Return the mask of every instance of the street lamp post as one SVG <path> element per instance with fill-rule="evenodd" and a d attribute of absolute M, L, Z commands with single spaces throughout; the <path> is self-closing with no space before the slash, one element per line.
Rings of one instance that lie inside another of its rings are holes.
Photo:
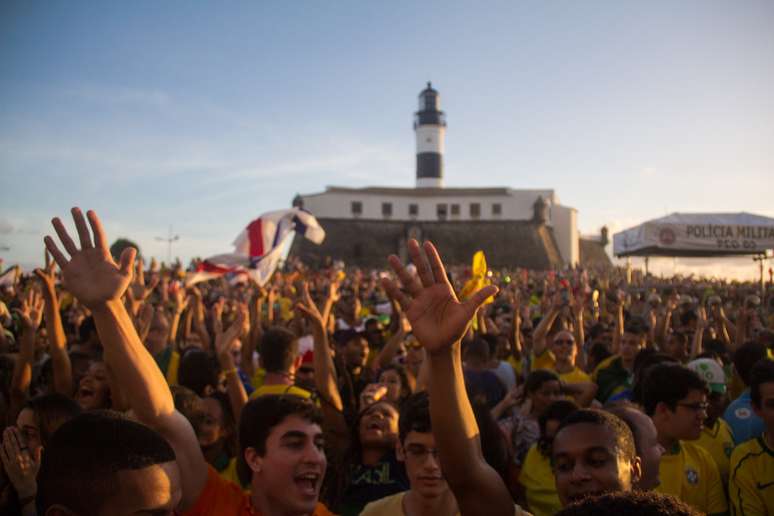
<path fill-rule="evenodd" d="M 168 237 L 164 238 L 165 237 L 155 237 L 155 241 L 166 242 L 168 247 L 167 257 L 167 261 L 168 265 L 171 265 L 172 243 L 178 241 L 180 238 L 178 234 L 173 236 L 172 231 L 172 227 L 170 224 L 169 229 Z"/>

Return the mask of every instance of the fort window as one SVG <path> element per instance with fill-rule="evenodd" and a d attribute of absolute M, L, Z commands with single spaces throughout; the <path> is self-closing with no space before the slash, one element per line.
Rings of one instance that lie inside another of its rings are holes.
<path fill-rule="evenodd" d="M 409 216 L 415 217 L 418 216 L 419 209 L 418 208 L 418 204 L 409 204 L 408 208 Z"/>
<path fill-rule="evenodd" d="M 437 204 L 437 215 L 440 220 L 443 220 L 447 218 L 447 204 Z"/>
<path fill-rule="evenodd" d="M 352 201 L 351 204 L 351 213 L 354 215 L 361 215 L 362 213 L 363 205 L 362 207 L 362 202 L 358 201 Z"/>
<path fill-rule="evenodd" d="M 481 214 L 481 205 L 478 203 L 471 203 L 470 206 L 470 214 L 471 218 L 479 218 Z"/>
<path fill-rule="evenodd" d="M 458 204 L 451 204 L 450 207 L 450 212 L 452 216 L 459 216 L 460 214 L 460 205 Z"/>
<path fill-rule="evenodd" d="M 493 203 L 492 206 L 492 215 L 495 216 L 500 216 L 502 213 L 502 205 L 499 203 Z"/>
<path fill-rule="evenodd" d="M 382 215 L 385 217 L 391 217 L 392 215 L 392 207 L 393 209 L 392 203 L 384 202 L 386 203 L 382 203 Z"/>

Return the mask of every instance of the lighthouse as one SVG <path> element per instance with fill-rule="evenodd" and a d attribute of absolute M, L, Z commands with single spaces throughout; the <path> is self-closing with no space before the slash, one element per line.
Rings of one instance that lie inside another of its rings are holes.
<path fill-rule="evenodd" d="M 416 188 L 441 188 L 443 184 L 443 164 L 444 142 L 446 126 L 445 115 L 440 109 L 440 97 L 429 81 L 426 88 L 419 95 L 419 108 L 414 117 L 414 128 L 416 135 Z"/>

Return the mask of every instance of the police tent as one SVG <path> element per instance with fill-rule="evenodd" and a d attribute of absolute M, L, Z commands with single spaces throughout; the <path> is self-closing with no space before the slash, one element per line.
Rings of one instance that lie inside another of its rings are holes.
<path fill-rule="evenodd" d="M 774 218 L 767 217 L 744 212 L 738 213 L 673 213 L 664 217 L 647 221 L 637 226 L 615 234 L 613 238 L 613 253 L 618 257 L 638 256 L 643 257 L 659 256 L 670 257 L 706 257 L 765 254 L 767 250 L 774 249 Z"/>

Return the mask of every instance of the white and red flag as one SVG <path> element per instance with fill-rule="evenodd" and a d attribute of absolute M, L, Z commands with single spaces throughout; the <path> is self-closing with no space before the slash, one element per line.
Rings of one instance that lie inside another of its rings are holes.
<path fill-rule="evenodd" d="M 282 256 L 282 252 L 288 240 L 293 238 L 294 233 L 301 235 L 318 245 L 325 239 L 325 232 L 311 212 L 298 208 L 267 212 L 249 223 L 233 242 L 235 248 L 234 252 L 210 257 L 201 262 L 195 271 L 187 275 L 186 284 L 190 285 L 229 274 L 234 275 L 246 275 L 262 286 L 270 279 Z"/>

